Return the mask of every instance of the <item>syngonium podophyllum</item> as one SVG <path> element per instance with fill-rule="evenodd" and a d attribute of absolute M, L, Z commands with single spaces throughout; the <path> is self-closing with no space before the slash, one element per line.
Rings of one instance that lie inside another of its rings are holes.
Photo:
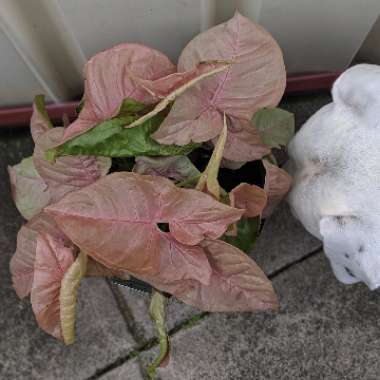
<path fill-rule="evenodd" d="M 155 287 L 150 310 L 160 338 L 161 355 L 150 369 L 152 374 L 169 349 L 164 323 L 164 291 L 204 311 L 251 311 L 277 308 L 277 299 L 271 284 L 262 271 L 248 255 L 258 234 L 261 217 L 268 215 L 289 189 L 291 178 L 275 164 L 271 149 L 285 146 L 294 131 L 294 119 L 288 112 L 275 108 L 284 91 L 285 73 L 281 51 L 271 36 L 263 29 L 237 13 L 231 20 L 199 35 L 184 48 L 176 68 L 161 52 L 138 44 L 122 44 L 93 56 L 84 68 L 85 91 L 77 119 L 66 127 L 53 127 L 44 108 L 43 96 L 36 96 L 30 130 L 36 146 L 33 155 L 9 169 L 13 197 L 17 207 L 28 221 L 18 232 L 17 249 L 10 264 L 14 287 L 21 298 L 31 294 L 32 306 L 39 324 L 45 331 L 69 344 L 74 340 L 76 292 L 83 276 L 114 276 L 127 279 L 131 274 Z M 222 188 L 219 174 L 220 166 L 249 171 L 249 161 L 262 159 L 265 173 L 264 189 L 251 183 L 254 173 L 230 188 Z M 198 163 L 197 156 L 210 158 L 204 166 Z"/>
<path fill-rule="evenodd" d="M 285 69 L 281 51 L 274 39 L 263 29 L 238 13 L 226 23 L 214 27 L 194 38 L 183 51 L 178 62 L 178 68 L 182 71 L 188 70 L 203 61 L 214 60 L 224 60 L 232 62 L 228 69 L 201 82 L 182 95 L 174 104 L 168 116 L 153 137 L 160 143 L 184 145 L 190 142 L 203 142 L 217 137 L 222 130 L 223 122 L 223 111 L 227 115 L 229 132 L 224 153 L 226 158 L 236 161 L 247 161 L 261 158 L 268 153 L 268 148 L 263 144 L 257 131 L 250 123 L 251 119 L 255 112 L 264 107 L 276 106 L 282 97 L 285 86 Z"/>
<path fill-rule="evenodd" d="M 44 157 L 43 152 L 53 144 L 56 138 L 60 138 L 64 132 L 62 127 L 53 128 L 44 107 L 43 97 L 36 97 L 31 122 L 31 133 L 35 143 L 35 150 L 33 156 L 25 159 L 19 164 L 9 168 L 13 197 L 16 205 L 24 217 L 30 221 L 20 228 L 17 238 L 17 249 L 10 263 L 10 268 L 14 287 L 20 299 L 31 293 L 32 306 L 39 324 L 44 330 L 56 337 L 65 339 L 73 334 L 73 329 L 67 332 L 66 336 L 62 335 L 60 316 L 61 308 L 59 295 L 61 290 L 60 281 L 64 276 L 65 272 L 75 260 L 78 250 L 59 228 L 52 218 L 44 212 L 43 208 L 52 202 L 59 200 L 68 193 L 88 185 L 107 174 L 111 163 L 110 159 L 101 157 L 74 156 L 58 158 L 55 163 L 48 162 Z M 86 274 L 103 276 L 116 274 L 98 263 L 91 261 L 88 266 Z M 72 305 L 66 305 L 66 309 L 70 310 Z M 116 272 L 123 277 L 125 273 Z"/>

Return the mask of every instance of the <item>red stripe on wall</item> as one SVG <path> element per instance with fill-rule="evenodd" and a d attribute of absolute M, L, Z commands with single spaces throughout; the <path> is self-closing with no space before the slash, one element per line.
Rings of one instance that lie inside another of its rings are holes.
<path fill-rule="evenodd" d="M 285 94 L 288 95 L 303 93 L 307 93 L 326 90 L 330 90 L 333 83 L 342 72 L 325 72 L 325 73 L 298 75 L 292 75 L 287 78 L 287 82 Z M 32 113 L 32 105 L 27 106 L 17 107 L 0 108 L 0 127 L 23 127 L 28 126 Z M 75 109 L 78 104 L 77 100 L 72 102 L 56 103 L 47 105 L 47 110 L 49 115 L 53 122 L 60 124 L 62 123 L 62 116 L 66 113 L 71 121 L 76 117 Z"/>

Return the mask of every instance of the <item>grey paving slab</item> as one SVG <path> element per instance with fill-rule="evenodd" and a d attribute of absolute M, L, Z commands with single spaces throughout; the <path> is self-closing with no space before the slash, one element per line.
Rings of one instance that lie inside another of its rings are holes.
<path fill-rule="evenodd" d="M 280 297 L 281 311 L 277 314 L 270 313 L 254 314 L 245 313 L 239 314 L 215 314 L 205 319 L 195 327 L 177 333 L 172 339 L 172 360 L 167 368 L 158 370 L 161 380 L 193 380 L 197 379 L 222 380 L 244 380 L 248 379 L 263 380 L 341 380 L 378 380 L 380 371 L 379 351 L 380 337 L 380 292 L 371 292 L 363 285 L 345 286 L 337 282 L 331 271 L 326 258 L 320 253 L 294 266 L 276 277 L 274 283 Z M 155 349 L 142 354 L 143 360 L 148 363 L 155 353 Z"/>
<path fill-rule="evenodd" d="M 12 289 L 8 265 L 10 258 L 15 249 L 17 232 L 22 221 L 11 201 L 8 181 L 5 165 L 18 162 L 23 157 L 31 153 L 32 145 L 29 135 L 18 131 L 8 132 L 1 131 L 0 140 L 0 242 L 1 251 L 0 262 L 0 379 L 25 380 L 41 379 L 68 380 L 84 379 L 94 374 L 96 370 L 102 368 L 111 362 L 131 351 L 134 340 L 127 331 L 126 325 L 119 312 L 109 287 L 103 279 L 87 279 L 79 291 L 78 322 L 78 342 L 68 348 L 39 329 L 35 321 L 29 301 L 19 301 Z"/>
<path fill-rule="evenodd" d="M 99 378 L 99 380 L 144 380 L 143 376 L 142 376 L 140 367 L 137 359 L 132 359 L 134 360 L 129 361 L 125 364 L 107 373 Z"/>
<path fill-rule="evenodd" d="M 252 252 L 251 257 L 256 261 L 266 274 L 270 275 L 276 271 L 289 264 L 300 259 L 309 253 L 316 250 L 322 246 L 321 242 L 308 233 L 303 227 L 292 215 L 286 202 L 282 202 L 266 222 Z"/>
<path fill-rule="evenodd" d="M 39 329 L 34 319 L 29 303 L 17 301 L 16 297 L 1 292 L 2 299 L 6 298 L 5 307 L 0 310 L 0 329 L 1 333 L 0 346 L 0 379 L 63 379 L 85 379 L 120 357 L 126 356 L 132 349 L 134 342 L 132 337 L 127 331 L 125 323 L 118 311 L 107 284 L 101 279 L 85 280 L 79 292 L 79 301 L 77 317 L 77 341 L 71 346 L 66 347 L 60 342 L 49 336 Z M 7 293 L 13 292 L 8 287 Z"/>
<path fill-rule="evenodd" d="M 117 286 L 124 297 L 125 301 L 128 306 L 131 315 L 134 321 L 134 327 L 138 336 L 142 342 L 146 341 L 156 336 L 154 326 L 149 316 L 148 312 L 150 301 L 150 295 L 146 293 L 138 293 L 125 287 Z M 170 330 L 176 327 L 183 322 L 200 313 L 200 310 L 185 304 L 173 298 L 170 298 L 167 303 L 166 312 L 167 317 L 166 322 L 168 330 Z"/>

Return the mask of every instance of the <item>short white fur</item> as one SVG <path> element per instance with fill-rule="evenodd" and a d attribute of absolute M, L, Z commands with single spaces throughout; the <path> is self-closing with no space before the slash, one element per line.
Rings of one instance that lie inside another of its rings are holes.
<path fill-rule="evenodd" d="M 290 143 L 289 148 L 289 161 L 285 167 L 294 178 L 294 184 L 287 198 L 293 213 L 310 233 L 323 241 L 324 250 L 331 263 L 335 276 L 342 282 L 348 284 L 363 281 L 372 290 L 380 286 L 380 65 L 360 64 L 347 70 L 337 80 L 332 89 L 333 102 L 323 107 L 306 122 Z"/>

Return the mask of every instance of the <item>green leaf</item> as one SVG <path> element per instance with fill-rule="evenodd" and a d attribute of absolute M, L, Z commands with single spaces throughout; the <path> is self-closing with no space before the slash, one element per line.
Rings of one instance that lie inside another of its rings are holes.
<path fill-rule="evenodd" d="M 117 117 L 122 117 L 129 116 L 140 113 L 147 109 L 147 105 L 130 98 L 125 98 L 121 104 L 119 108 L 119 110 L 117 114 Z"/>
<path fill-rule="evenodd" d="M 262 142 L 272 148 L 279 148 L 282 146 L 286 146 L 295 133 L 295 122 L 293 113 L 277 108 L 263 108 L 255 113 L 252 119 L 252 122 L 259 131 Z"/>
<path fill-rule="evenodd" d="M 53 126 L 50 119 L 45 106 L 45 96 L 43 95 L 36 95 L 34 99 L 34 104 L 37 110 L 45 120 L 49 128 L 53 128 Z"/>
<path fill-rule="evenodd" d="M 195 188 L 200 178 L 201 174 L 200 174 L 196 176 L 185 180 L 178 183 L 177 184 L 178 187 L 193 189 Z"/>
<path fill-rule="evenodd" d="M 146 156 L 136 157 L 136 163 L 133 170 L 134 172 L 145 175 L 159 175 L 170 179 L 178 183 L 191 179 L 195 177 L 199 177 L 201 173 L 199 171 L 187 156 L 179 155 L 180 156 L 158 157 L 144 157 Z"/>
<path fill-rule="evenodd" d="M 151 300 L 149 311 L 151 317 L 155 324 L 158 336 L 159 344 L 159 349 L 160 349 L 158 357 L 154 361 L 148 368 L 147 372 L 152 379 L 155 375 L 156 369 L 166 358 L 169 353 L 169 339 L 166 331 L 165 322 L 165 296 L 157 290 L 154 290 Z"/>
<path fill-rule="evenodd" d="M 77 115 L 78 114 L 79 114 L 83 108 L 84 106 L 85 100 L 83 96 L 79 103 L 76 107 L 75 110 Z"/>
<path fill-rule="evenodd" d="M 8 170 L 12 191 L 12 196 L 16 206 L 19 211 L 25 219 L 29 220 L 43 210 L 43 208 L 50 203 L 51 197 L 48 187 L 37 171 L 34 165 L 33 157 L 29 157 L 23 159 L 20 163 L 13 166 L 8 166 Z"/>
<path fill-rule="evenodd" d="M 162 145 L 153 140 L 150 135 L 158 129 L 164 118 L 162 115 L 158 115 L 148 120 L 139 126 L 131 128 L 124 128 L 124 126 L 130 124 L 135 118 L 135 116 L 130 115 L 123 117 L 118 117 L 101 123 L 92 129 L 84 133 L 56 148 L 56 155 L 88 155 L 114 157 L 153 156 L 161 156 L 186 155 L 198 146 L 197 144 L 191 144 L 183 146 L 169 145 Z"/>
<path fill-rule="evenodd" d="M 258 236 L 259 231 L 260 227 L 260 217 L 251 218 L 247 218 L 243 217 L 237 223 L 237 236 L 224 236 L 223 239 L 226 242 L 238 248 L 248 254 L 251 252 Z"/>

